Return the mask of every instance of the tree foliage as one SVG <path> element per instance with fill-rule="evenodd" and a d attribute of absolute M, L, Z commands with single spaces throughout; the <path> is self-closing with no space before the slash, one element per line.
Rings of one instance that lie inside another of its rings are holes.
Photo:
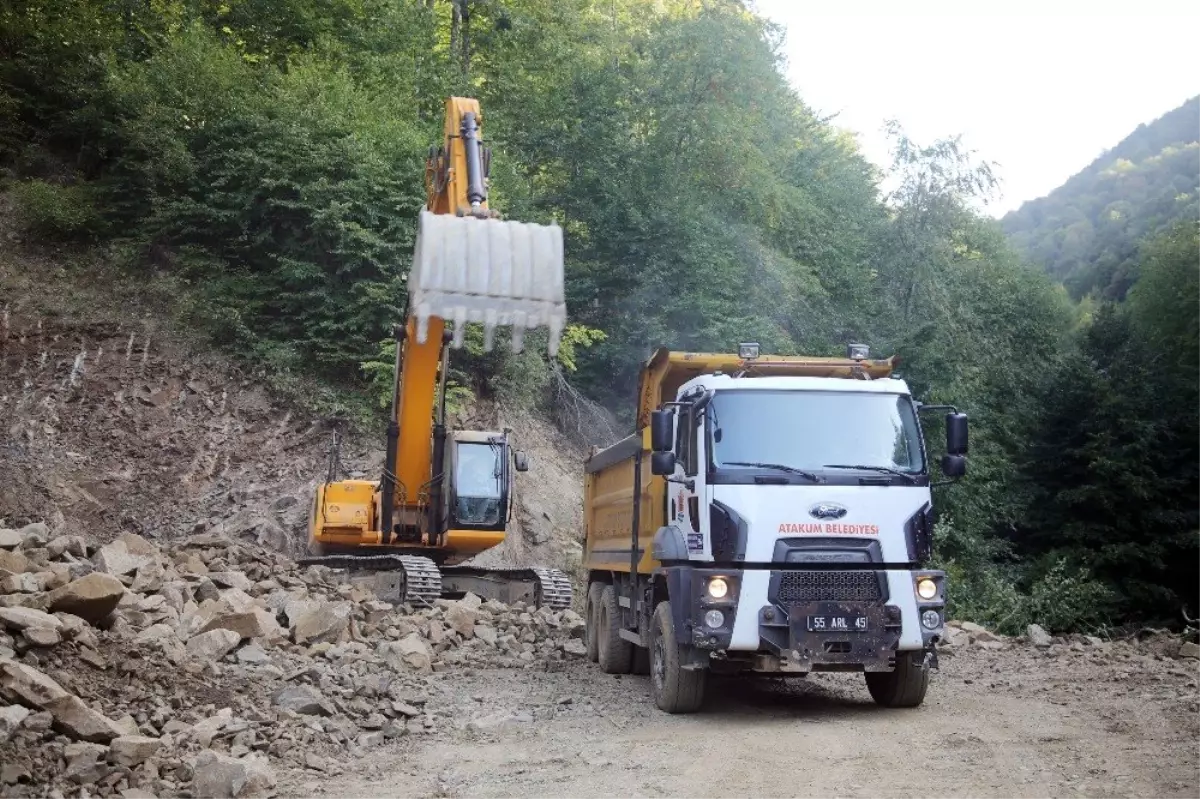
<path fill-rule="evenodd" d="M 1175 221 L 1200 217 L 1200 96 L 1196 96 L 1148 125 L 1140 125 L 1133 133 L 1046 197 L 1025 203 L 1001 221 L 1013 244 L 1024 256 L 1067 285 L 1074 299 L 1094 294 L 1103 299 L 1120 301 L 1138 278 L 1138 249 L 1142 240 L 1169 229 Z"/>

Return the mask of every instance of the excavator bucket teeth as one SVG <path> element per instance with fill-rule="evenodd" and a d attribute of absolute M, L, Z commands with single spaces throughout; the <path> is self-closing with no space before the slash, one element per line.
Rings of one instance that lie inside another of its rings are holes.
<path fill-rule="evenodd" d="M 512 326 L 512 350 L 521 351 L 525 329 L 549 327 L 549 353 L 556 354 L 565 322 L 563 235 L 559 226 L 433 213 L 423 209 L 420 213 L 413 267 L 408 280 L 410 313 L 416 317 L 418 342 L 426 341 L 429 317 L 436 316 L 454 323 L 453 347 L 462 347 L 466 322 L 478 322 L 484 326 L 485 348 L 490 349 L 497 326 Z"/>

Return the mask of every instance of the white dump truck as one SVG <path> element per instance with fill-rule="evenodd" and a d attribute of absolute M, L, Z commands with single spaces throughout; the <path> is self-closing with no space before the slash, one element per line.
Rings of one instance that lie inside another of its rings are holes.
<path fill-rule="evenodd" d="M 904 380 L 892 376 L 893 360 L 871 360 L 866 346 L 850 345 L 846 358 L 764 357 L 748 343 L 735 355 L 657 351 L 642 370 L 636 433 L 590 456 L 585 467 L 585 566 L 588 572 L 587 620 L 589 656 L 607 673 L 649 672 L 656 706 L 671 713 L 700 709 L 709 672 L 750 672 L 802 676 L 818 671 L 862 671 L 872 698 L 887 707 L 913 707 L 923 702 L 944 624 L 945 574 L 928 567 L 933 544 L 932 470 L 920 419 L 923 412 L 945 411 L 946 443 L 940 469 L 951 482 L 966 473 L 967 417 L 953 407 L 915 402 Z"/>

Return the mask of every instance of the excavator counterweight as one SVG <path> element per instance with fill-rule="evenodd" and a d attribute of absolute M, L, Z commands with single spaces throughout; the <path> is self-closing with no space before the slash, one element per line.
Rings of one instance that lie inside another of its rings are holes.
<path fill-rule="evenodd" d="M 571 581 L 559 570 L 541 567 L 493 569 L 465 565 L 465 561 L 505 541 L 511 519 L 513 472 L 527 470 L 525 454 L 513 450 L 509 431 L 448 431 L 445 419 L 446 384 L 450 349 L 462 348 L 467 324 L 482 324 L 486 349 L 492 349 L 497 328 L 511 327 L 512 349 L 521 351 L 526 330 L 547 327 L 549 355 L 556 354 L 565 323 L 563 234 L 560 227 L 504 220 L 487 206 L 490 154 L 482 142 L 482 115 L 477 100 L 453 97 L 447 100 L 443 144 L 431 151 L 426 167 L 427 205 L 419 214 L 413 265 L 407 281 L 408 307 L 406 323 L 395 325 L 396 364 L 383 474 L 377 481 L 345 480 L 319 485 L 311 509 L 308 562 L 368 574 L 382 599 L 423 602 L 468 591 L 504 601 L 524 600 L 557 608 L 571 605 Z"/>

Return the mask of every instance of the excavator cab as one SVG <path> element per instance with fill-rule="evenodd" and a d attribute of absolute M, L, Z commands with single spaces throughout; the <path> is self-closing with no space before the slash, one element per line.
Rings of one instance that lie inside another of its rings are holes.
<path fill-rule="evenodd" d="M 492 432 L 458 431 L 453 434 L 453 445 L 449 450 L 446 472 L 450 477 L 448 519 L 450 528 L 466 528 L 503 530 L 511 517 L 513 496 L 513 471 L 527 472 L 528 462 L 524 453 L 512 448 L 508 432 Z"/>

